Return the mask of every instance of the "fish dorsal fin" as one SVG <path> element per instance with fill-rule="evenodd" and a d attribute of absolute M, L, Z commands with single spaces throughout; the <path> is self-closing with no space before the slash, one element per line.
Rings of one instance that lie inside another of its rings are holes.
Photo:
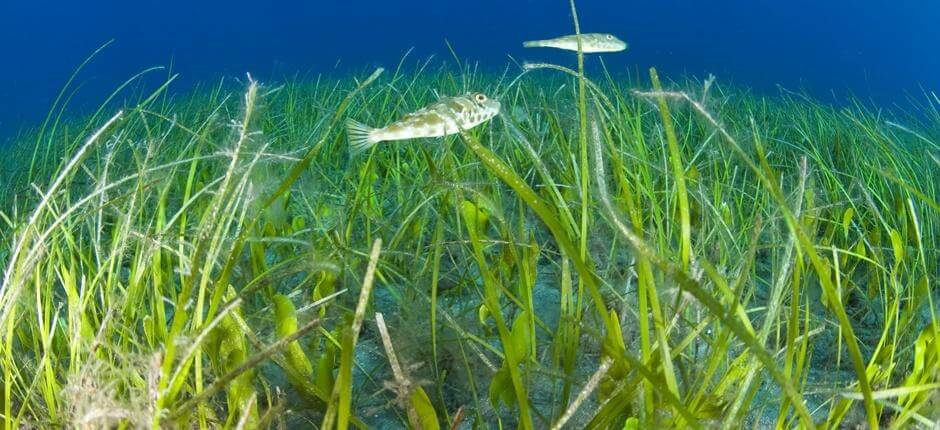
<path fill-rule="evenodd" d="M 405 118 L 413 117 L 422 115 L 428 112 L 431 108 L 437 104 L 437 102 L 427 106 L 422 107 L 412 112 L 405 115 Z"/>

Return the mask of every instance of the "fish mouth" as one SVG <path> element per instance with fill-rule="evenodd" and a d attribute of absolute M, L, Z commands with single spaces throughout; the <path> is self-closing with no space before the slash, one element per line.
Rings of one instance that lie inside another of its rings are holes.
<path fill-rule="evenodd" d="M 501 104 L 498 100 L 494 100 L 490 99 L 492 100 L 487 101 L 486 106 L 488 108 L 495 112 L 497 115 L 501 110 Z"/>
<path fill-rule="evenodd" d="M 624 42 L 620 41 L 617 41 L 607 46 L 609 47 L 607 48 L 612 52 L 617 52 L 626 50 L 628 48 L 628 44 Z"/>

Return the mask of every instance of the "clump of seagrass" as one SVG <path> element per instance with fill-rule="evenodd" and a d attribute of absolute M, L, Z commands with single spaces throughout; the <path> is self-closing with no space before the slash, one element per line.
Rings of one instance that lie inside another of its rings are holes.
<path fill-rule="evenodd" d="M 642 255 L 677 283 L 682 291 L 694 297 L 750 348 L 756 357 L 777 382 L 786 396 L 792 403 L 802 424 L 812 427 L 812 419 L 801 395 L 784 375 L 776 364 L 773 358 L 742 320 L 732 314 L 739 309 L 725 310 L 723 305 L 706 290 L 700 280 L 681 268 L 657 254 L 645 240 L 633 231 L 632 226 L 618 215 L 611 201 L 605 175 L 603 152 L 600 145 L 601 135 L 597 119 L 592 124 L 592 130 L 595 176 L 599 196 L 605 212 L 620 234 L 636 252 Z M 702 106 L 684 93 L 676 93 L 670 95 L 688 100 L 696 109 L 700 109 L 708 121 L 719 130 L 726 139 L 736 142 Z M 652 94 L 660 97 L 660 108 L 665 110 L 664 92 L 658 91 Z M 638 93 L 641 97 L 648 93 Z M 668 111 L 662 117 L 668 117 Z M 667 123 L 667 130 L 672 125 Z M 735 302 L 734 307 L 740 306 Z M 599 109 L 595 100 L 595 106 Z"/>
<path fill-rule="evenodd" d="M 827 261 L 816 252 L 815 245 L 808 234 L 799 223 L 792 210 L 788 208 L 780 186 L 772 175 L 768 174 L 761 150 L 757 151 L 761 164 L 754 161 L 745 153 L 738 142 L 703 106 L 701 102 L 694 100 L 686 93 L 665 91 L 661 90 L 657 84 L 653 92 L 635 92 L 639 97 L 657 97 L 661 109 L 665 107 L 667 98 L 687 101 L 704 119 L 716 129 L 725 141 L 735 152 L 758 176 L 763 185 L 779 205 L 787 225 L 793 236 L 807 255 L 820 280 L 824 299 L 832 305 L 832 310 L 837 318 L 842 333 L 856 374 L 859 388 L 861 392 L 869 426 L 873 428 L 878 428 L 878 416 L 864 359 L 856 338 L 853 327 L 847 314 L 836 287 L 829 277 L 831 270 Z M 786 392 L 793 389 L 786 384 L 781 384 Z M 800 411 L 801 418 L 806 422 L 809 417 L 802 417 L 807 411 Z"/>

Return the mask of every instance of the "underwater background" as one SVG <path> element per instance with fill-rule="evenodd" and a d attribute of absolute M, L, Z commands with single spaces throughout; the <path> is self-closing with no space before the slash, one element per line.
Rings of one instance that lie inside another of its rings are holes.
<path fill-rule="evenodd" d="M 3 2 L 0 6 L 0 383 L 0 428 L 79 428 L 552 429 L 940 429 L 940 31 L 940 3 L 927 1 L 494 1 L 110 2 Z"/>
<path fill-rule="evenodd" d="M 342 73 L 375 65 L 393 66 L 412 47 L 414 58 L 450 59 L 445 39 L 465 61 L 472 61 L 489 70 L 503 70 L 511 56 L 517 60 L 557 60 L 565 54 L 524 51 L 520 41 L 566 35 L 570 26 L 569 10 L 546 0 L 402 1 L 287 1 L 259 2 L 206 0 L 193 2 L 144 0 L 131 3 L 113 0 L 85 2 L 51 1 L 5 1 L 0 7 L 0 38 L 4 43 L 0 82 L 0 136 L 7 138 L 21 127 L 40 121 L 71 72 L 93 51 L 112 38 L 115 42 L 92 62 L 80 79 L 83 86 L 73 102 L 77 108 L 100 101 L 119 82 L 148 67 L 162 65 L 182 75 L 176 86 L 182 90 L 196 82 L 251 73 L 260 79 L 275 80 L 288 76 Z M 616 33 L 631 45 L 627 54 L 604 58 L 613 72 L 638 72 L 654 65 L 670 76 L 715 74 L 718 78 L 773 94 L 779 85 L 790 90 L 806 90 L 817 97 L 836 102 L 850 95 L 889 106 L 940 86 L 940 30 L 940 3 L 928 0 L 882 1 L 763 1 L 727 0 L 712 2 L 682 0 L 628 1 L 591 0 L 581 3 L 585 31 Z"/>

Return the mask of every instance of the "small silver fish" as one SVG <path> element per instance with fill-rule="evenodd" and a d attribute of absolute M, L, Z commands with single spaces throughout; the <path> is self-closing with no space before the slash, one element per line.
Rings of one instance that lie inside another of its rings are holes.
<path fill-rule="evenodd" d="M 471 93 L 460 96 L 444 98 L 424 108 L 406 115 L 400 120 L 382 128 L 372 128 L 352 119 L 347 119 L 346 124 L 351 152 L 358 153 L 366 150 L 383 141 L 403 140 L 416 138 L 439 137 L 455 134 L 475 127 L 491 119 L 499 113 L 501 106 L 499 102 L 488 97 L 482 93 Z"/>
<path fill-rule="evenodd" d="M 585 33 L 581 35 L 583 53 L 593 53 L 618 52 L 627 49 L 628 45 L 624 42 L 611 34 L 597 33 Z M 528 48 L 535 47 L 545 47 L 576 51 L 578 50 L 577 35 L 569 35 L 551 39 L 531 41 L 524 42 L 523 46 Z"/>

